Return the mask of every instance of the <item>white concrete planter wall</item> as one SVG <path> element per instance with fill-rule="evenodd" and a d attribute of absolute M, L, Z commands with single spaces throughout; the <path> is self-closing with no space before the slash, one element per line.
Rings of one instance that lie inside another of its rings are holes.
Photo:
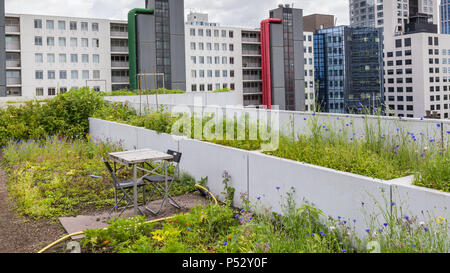
<path fill-rule="evenodd" d="M 150 148 L 162 151 L 170 149 L 177 150 L 183 154 L 180 166 L 182 170 L 192 175 L 198 180 L 204 177 L 208 176 L 208 185 L 214 195 L 219 196 L 223 201 L 223 172 L 228 171 L 231 176 L 231 186 L 236 189 L 234 203 L 237 207 L 242 205 L 240 197 L 241 193 L 248 194 L 250 201 L 255 204 L 260 196 L 261 205 L 276 212 L 281 212 L 281 195 L 287 193 L 293 187 L 296 192 L 296 201 L 298 205 L 307 201 L 334 218 L 341 217 L 352 223 L 356 220 L 357 231 L 361 234 L 366 229 L 365 216 L 374 211 L 378 212 L 376 206 L 389 206 L 391 202 L 395 202 L 397 206 L 401 205 L 406 215 L 421 217 L 423 211 L 429 211 L 431 215 L 450 218 L 450 194 L 434 190 L 410 185 L 411 178 L 404 178 L 391 181 L 385 181 L 348 173 L 294 161 L 266 155 L 258 152 L 247 151 L 166 134 L 159 134 L 150 130 L 98 119 L 90 118 L 90 134 L 96 139 L 104 141 L 121 141 L 126 149 L 143 148 Z M 381 225 L 384 219 L 379 215 L 377 219 Z"/>
<path fill-rule="evenodd" d="M 339 129 L 343 127 L 349 129 L 352 133 L 356 133 L 356 137 L 361 137 L 365 131 L 365 122 L 371 125 L 372 128 L 377 130 L 380 122 L 381 134 L 388 136 L 394 136 L 400 133 L 412 133 L 416 136 L 417 140 L 425 143 L 431 139 L 438 141 L 443 140 L 446 144 L 450 139 L 450 134 L 446 133 L 450 130 L 450 120 L 436 120 L 424 119 L 424 120 L 409 118 L 379 117 L 360 115 L 317 113 L 316 115 L 319 124 L 329 126 L 334 126 Z M 296 137 L 300 134 L 309 134 L 310 130 L 308 125 L 314 115 L 308 112 L 286 111 L 279 111 L 280 123 L 280 130 L 284 135 Z M 177 104 L 165 103 L 159 103 L 168 111 L 172 111 L 174 107 L 181 106 L 189 108 L 192 113 L 193 104 L 188 100 Z M 201 109 L 214 107 L 218 107 L 225 110 L 224 105 L 235 105 L 233 104 L 226 104 L 222 101 L 217 104 L 205 104 L 198 106 Z M 226 108 L 238 112 L 245 112 L 254 111 L 254 109 L 235 107 Z M 137 110 L 141 109 L 139 104 L 129 100 L 129 105 Z M 127 97 L 110 97 L 117 101 L 125 102 Z M 157 109 L 155 104 L 150 103 L 149 108 L 153 111 Z M 267 109 L 269 117 L 271 111 Z"/>

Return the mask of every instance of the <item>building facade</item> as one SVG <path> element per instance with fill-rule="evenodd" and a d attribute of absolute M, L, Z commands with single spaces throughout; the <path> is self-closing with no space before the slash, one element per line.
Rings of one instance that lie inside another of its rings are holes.
<path fill-rule="evenodd" d="M 209 91 L 214 91 L 222 89 L 238 90 L 242 92 L 243 75 L 242 64 L 243 49 L 241 45 L 242 29 L 230 27 L 222 27 L 218 24 L 208 22 L 208 14 L 190 13 L 188 16 L 188 20 L 185 24 L 186 50 L 186 63 L 187 83 L 186 92 Z"/>
<path fill-rule="evenodd" d="M 277 106 L 282 110 L 286 110 L 305 111 L 305 105 L 304 73 L 303 26 L 303 10 L 291 8 L 286 5 L 270 11 L 270 19 L 263 20 L 261 24 L 261 35 L 263 90 L 263 104 L 269 108 L 273 105 Z"/>
<path fill-rule="evenodd" d="M 450 1 L 448 0 L 441 0 L 440 7 L 440 16 L 441 32 L 439 33 L 446 34 L 450 34 Z"/>
<path fill-rule="evenodd" d="M 362 27 L 339 26 L 332 28 L 319 30 L 315 32 L 314 39 L 315 81 L 317 82 L 318 95 L 317 102 L 320 106 L 320 110 L 333 113 L 349 113 L 356 112 L 361 108 L 373 109 L 378 108 L 383 104 L 383 73 L 381 33 L 379 29 Z"/>
<path fill-rule="evenodd" d="M 125 26 L 125 22 L 96 19 L 33 15 L 6 14 L 6 56 L 7 96 L 16 97 L 20 96 L 29 98 L 54 96 L 58 93 L 63 93 L 73 88 L 88 87 L 104 91 L 119 89 L 128 86 L 128 70 L 125 66 L 127 60 L 128 50 L 127 39 L 123 38 L 125 31 L 116 31 L 115 26 Z"/>
<path fill-rule="evenodd" d="M 303 21 L 304 31 L 307 32 L 315 32 L 316 30 L 334 27 L 335 25 L 335 19 L 333 15 L 319 14 L 313 14 L 311 15 L 305 16 L 303 17 Z"/>
<path fill-rule="evenodd" d="M 314 72 L 314 32 L 304 32 L 304 65 L 305 87 L 305 111 L 315 111 L 316 101 L 316 94 Z"/>
<path fill-rule="evenodd" d="M 6 61 L 5 42 L 5 11 L 4 0 L 0 0 L 0 97 L 5 97 L 6 95 Z"/>

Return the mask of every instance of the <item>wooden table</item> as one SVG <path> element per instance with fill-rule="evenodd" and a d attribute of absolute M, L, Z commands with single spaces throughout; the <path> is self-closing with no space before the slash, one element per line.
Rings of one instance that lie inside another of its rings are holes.
<path fill-rule="evenodd" d="M 167 183 L 167 161 L 173 160 L 173 156 L 162 152 L 149 149 L 143 149 L 139 150 L 135 150 L 113 153 L 109 153 L 109 159 L 115 163 L 118 163 L 128 167 L 133 166 L 134 195 L 134 211 L 136 216 L 139 212 L 143 214 L 138 206 L 137 187 L 138 181 L 147 175 L 147 174 L 142 177 L 138 179 L 137 176 L 137 169 L 141 170 L 147 173 L 151 173 L 155 174 L 152 170 L 148 170 L 142 167 L 138 167 L 137 165 L 147 162 L 162 161 L 164 162 L 164 175 L 166 179 L 166 185 Z"/>

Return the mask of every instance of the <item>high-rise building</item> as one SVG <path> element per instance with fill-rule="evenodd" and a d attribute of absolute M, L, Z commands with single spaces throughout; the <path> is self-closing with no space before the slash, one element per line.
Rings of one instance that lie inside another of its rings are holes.
<path fill-rule="evenodd" d="M 6 95 L 6 61 L 5 42 L 5 11 L 4 0 L 0 0 L 0 97 L 5 97 Z"/>
<path fill-rule="evenodd" d="M 140 82 L 141 87 L 175 89 L 186 90 L 185 49 L 184 5 L 184 0 L 146 0 L 145 4 L 147 11 L 135 8 L 129 16 L 129 20 L 136 23 L 130 26 L 132 30 L 130 42 L 134 42 L 136 44 L 130 44 L 130 48 L 136 48 L 136 58 L 130 50 L 130 71 L 132 72 L 131 88 L 136 88 L 137 82 L 133 81 L 141 75 L 146 74 L 144 78 L 145 83 Z"/>
<path fill-rule="evenodd" d="M 314 32 L 304 32 L 304 60 L 305 92 L 305 111 L 315 111 L 316 101 L 315 79 L 314 76 Z"/>
<path fill-rule="evenodd" d="M 444 34 L 450 34 L 450 0 L 441 0 L 440 7 L 440 15 L 441 33 Z"/>
<path fill-rule="evenodd" d="M 263 99 L 263 105 L 269 107 L 276 105 L 283 110 L 288 110 L 305 111 L 305 105 L 304 73 L 303 26 L 303 11 L 300 9 L 295 9 L 288 6 L 281 6 L 278 8 L 270 11 L 270 18 L 261 22 L 261 39 Z"/>
<path fill-rule="evenodd" d="M 363 27 L 340 26 L 332 28 L 319 30 L 315 32 L 314 38 L 315 80 L 317 84 L 318 94 L 317 102 L 320 106 L 321 110 L 334 113 L 346 113 L 357 112 L 359 108 L 366 108 L 370 109 L 379 108 L 383 102 L 383 73 L 381 33 L 379 29 Z"/>

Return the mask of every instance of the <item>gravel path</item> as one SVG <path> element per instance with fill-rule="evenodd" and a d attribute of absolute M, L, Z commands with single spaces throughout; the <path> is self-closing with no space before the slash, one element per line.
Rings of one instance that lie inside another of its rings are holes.
<path fill-rule="evenodd" d="M 14 202 L 8 199 L 8 195 L 6 183 L 8 177 L 4 170 L 0 167 L 0 253 L 35 253 L 47 245 L 60 238 L 65 232 L 59 222 L 51 222 L 43 220 L 37 221 L 31 220 L 21 217 L 14 212 L 13 207 Z"/>

